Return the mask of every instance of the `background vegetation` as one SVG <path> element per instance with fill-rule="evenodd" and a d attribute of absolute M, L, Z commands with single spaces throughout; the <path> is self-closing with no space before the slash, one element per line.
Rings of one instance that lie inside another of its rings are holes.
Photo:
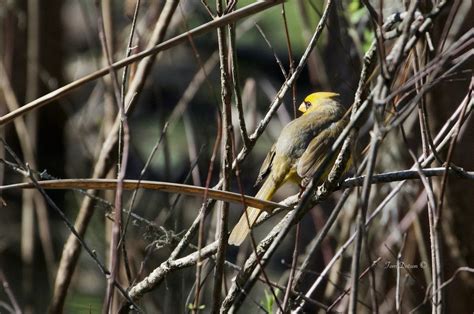
<path fill-rule="evenodd" d="M 263 312 L 395 312 L 472 313 L 474 309 L 474 132 L 471 115 L 473 108 L 473 33 L 471 1 L 345 1 L 295 0 L 285 1 L 217 0 L 119 1 L 20 0 L 0 2 L 0 138 L 0 209 L 0 312 L 66 313 L 134 311 L 154 313 L 238 311 Z M 227 235 L 245 208 L 240 202 L 215 202 L 208 192 L 184 196 L 190 186 L 180 186 L 171 193 L 156 190 L 156 181 L 191 185 L 255 195 L 254 184 L 261 162 L 283 126 L 295 117 L 298 104 L 312 91 L 336 91 L 351 115 L 351 122 L 333 155 L 343 147 L 328 183 L 318 189 L 311 181 L 300 199 L 298 186 L 284 186 L 274 199 L 296 210 L 277 209 L 240 248 L 226 246 Z M 340 177 L 350 152 L 352 156 L 351 170 Z M 43 180 L 55 180 L 56 188 L 43 187 Z M 127 179 L 154 181 L 149 187 Z"/>

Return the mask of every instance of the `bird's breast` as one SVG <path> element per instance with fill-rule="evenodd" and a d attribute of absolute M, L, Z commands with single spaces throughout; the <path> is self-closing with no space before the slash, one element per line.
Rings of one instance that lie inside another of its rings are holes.
<path fill-rule="evenodd" d="M 301 117 L 292 121 L 283 128 L 275 146 L 276 155 L 284 155 L 296 159 L 300 157 L 308 146 L 310 141 L 320 132 L 321 127 L 318 121 L 314 121 L 305 117 Z"/>

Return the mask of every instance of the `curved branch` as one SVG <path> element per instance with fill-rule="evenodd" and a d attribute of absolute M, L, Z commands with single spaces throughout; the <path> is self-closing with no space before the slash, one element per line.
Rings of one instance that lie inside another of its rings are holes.
<path fill-rule="evenodd" d="M 207 188 L 189 185 L 167 182 L 139 180 L 123 180 L 123 190 L 134 190 L 139 188 L 148 190 L 152 190 L 203 197 Z M 115 190 L 117 185 L 117 179 L 63 179 L 61 180 L 52 180 L 38 181 L 38 184 L 44 189 L 70 189 Z M 207 189 L 208 197 L 214 199 L 238 204 L 242 204 L 242 195 L 238 193 L 223 191 L 212 189 Z M 251 196 L 244 195 L 245 202 L 247 205 L 269 211 L 275 208 L 282 208 L 289 209 L 289 207 L 275 202 L 261 200 Z M 36 187 L 31 183 L 26 182 L 8 185 L 0 186 L 0 191 L 15 189 L 30 189 Z"/>

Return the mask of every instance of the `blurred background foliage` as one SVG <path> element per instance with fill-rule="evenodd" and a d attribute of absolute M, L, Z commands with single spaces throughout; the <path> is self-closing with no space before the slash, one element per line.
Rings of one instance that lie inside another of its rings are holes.
<path fill-rule="evenodd" d="M 158 57 L 137 105 L 130 117 L 131 143 L 126 178 L 138 178 L 155 144 L 162 134 L 165 123 L 170 122 L 167 131 L 143 179 L 204 185 L 216 136 L 218 108 L 220 104 L 220 84 L 217 54 L 217 37 L 214 31 L 161 53 Z M 51 0 L 0 1 L 2 60 L 19 103 L 23 104 L 105 65 L 98 33 L 98 9 L 93 1 Z M 36 158 L 36 170 L 56 178 L 89 178 L 99 151 L 116 114 L 107 80 L 102 79 L 88 84 L 26 117 Z M 50 300 L 55 271 L 68 230 L 53 211 L 41 215 L 33 205 L 26 209 L 21 190 L 1 194 L 7 205 L 1 209 L 0 228 L 0 265 L 25 312 L 44 313 Z M 296 105 L 310 92 L 323 90 L 336 91 L 347 108 L 352 103 L 359 76 L 363 56 L 373 39 L 373 28 L 366 9 L 358 0 L 337 1 L 323 35 L 295 87 Z M 240 83 L 248 131 L 252 132 L 265 113 L 275 94 L 285 79 L 275 59 L 276 54 L 287 73 L 289 69 L 289 52 L 281 5 L 237 23 L 237 51 Z M 133 273 L 147 274 L 166 259 L 176 241 L 197 215 L 202 199 L 141 190 L 133 209 L 137 217 L 131 219 L 126 245 Z M 106 281 L 95 263 L 83 253 L 66 300 L 65 313 L 99 312 L 102 306 Z M 293 61 L 298 61 L 319 20 L 324 4 L 321 0 L 292 0 L 284 4 Z M 169 275 L 161 287 L 147 296 L 146 309 L 150 312 L 184 312 L 189 304 L 195 269 L 191 268 Z M 289 92 L 283 104 L 241 169 L 241 177 L 245 193 L 255 194 L 254 184 L 260 164 L 283 126 L 294 117 L 294 101 Z M 124 58 L 135 1 L 109 0 L 102 5 L 109 6 L 110 45 L 115 61 Z M 111 210 L 113 192 L 103 192 L 95 203 L 95 213 L 85 239 L 103 261 L 107 258 L 110 224 L 107 215 Z M 165 38 L 170 38 L 211 20 L 199 0 L 181 0 Z M 133 52 L 143 51 L 165 1 L 143 0 L 140 7 Z M 420 183 L 407 184 L 405 194 L 391 203 L 379 226 L 372 230 L 370 241 L 378 241 L 379 229 L 394 228 L 402 212 L 413 203 L 420 190 Z M 378 166 L 381 172 L 405 168 L 412 162 L 405 151 L 400 149 L 400 137 L 386 140 L 383 157 Z M 341 193 L 337 192 L 302 221 L 301 244 L 306 244 L 312 239 Z M 290 235 L 268 267 L 269 276 L 276 281 L 287 278 L 294 239 Z M 341 223 L 332 233 L 311 269 L 320 270 L 341 243 L 351 226 Z M 55 201 L 73 222 L 84 195 L 81 191 L 49 191 Z M 246 306 L 256 309 L 252 301 L 268 309 L 275 305 L 262 285 Z M 0 130 L 13 150 L 23 158 L 15 129 L 11 125 Z M 463 298 L 473 286 L 461 285 L 460 302 L 449 309 L 472 309 L 472 289 L 470 302 Z M 229 251 L 229 260 L 241 265 L 250 250 L 248 246 L 239 251 L 233 247 Z M 24 180 L 12 171 L 1 167 L 2 185 Z M 452 95 L 450 103 L 434 102 L 432 108 L 455 108 L 464 94 L 460 92 Z M 402 1 L 389 1 L 384 8 L 384 17 L 404 7 Z M 465 75 L 445 88 L 465 91 L 469 81 Z M 343 222 L 351 222 L 356 202 L 354 198 L 345 209 Z M 192 80 L 203 64 L 212 64 L 203 81 Z M 423 299 L 423 292 L 410 289 L 410 306 Z M 384 271 L 387 296 L 393 284 L 395 273 Z M 298 192 L 297 186 L 280 189 L 276 199 Z M 243 210 L 241 206 L 231 205 L 231 226 Z M 420 149 L 415 127 L 410 136 L 412 148 L 419 153 Z M 461 11 L 459 29 L 454 38 L 470 25 Z M 458 253 L 472 263 L 472 246 Z M 243 146 L 235 119 L 234 128 L 238 151 Z M 213 219 L 208 219 L 206 232 L 212 240 L 214 232 Z M 256 231 L 258 238 L 270 230 L 270 222 Z M 393 186 L 386 185 L 376 192 L 381 199 Z M 457 206 L 471 211 L 465 221 L 473 222 L 472 205 Z M 1 91 L 0 108 L 2 116 L 8 111 Z M 329 286 L 315 294 L 320 297 L 332 295 Z M 191 87 L 195 89 L 191 98 L 183 100 L 183 93 Z M 362 147 L 367 140 L 367 126 L 358 143 Z M 472 153 L 471 159 L 460 165 L 472 170 Z M 240 0 L 236 7 L 243 7 L 253 0 Z M 219 180 L 216 169 L 212 178 L 211 186 Z M 336 281 L 342 288 L 347 279 L 339 277 Z M 232 191 L 239 191 L 234 177 Z M 0 291 L 0 300 L 7 300 L 5 293 Z M 347 265 L 350 259 L 349 254 L 341 264 Z M 416 252 L 412 261 L 421 260 Z M 179 103 L 184 110 L 175 111 Z M 127 191 L 125 200 L 129 200 L 131 193 Z M 464 145 L 472 150 L 472 142 Z M 459 1 L 464 8 L 468 1 Z M 211 296 L 204 296 L 204 305 Z M 44 246 L 49 238 L 51 247 Z M 308 282 L 316 277 L 311 273 Z M 394 310 L 388 303 L 386 309 Z M 398 234 L 398 246 L 402 237 Z"/>

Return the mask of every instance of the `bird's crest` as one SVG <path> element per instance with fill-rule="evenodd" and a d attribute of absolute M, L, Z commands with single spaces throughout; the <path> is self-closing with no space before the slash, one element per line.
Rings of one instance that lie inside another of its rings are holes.
<path fill-rule="evenodd" d="M 339 95 L 338 93 L 328 92 L 317 92 L 311 94 L 307 96 L 301 104 L 298 109 L 301 112 L 306 113 L 309 109 L 310 108 L 314 108 L 324 100 L 330 99 Z"/>

